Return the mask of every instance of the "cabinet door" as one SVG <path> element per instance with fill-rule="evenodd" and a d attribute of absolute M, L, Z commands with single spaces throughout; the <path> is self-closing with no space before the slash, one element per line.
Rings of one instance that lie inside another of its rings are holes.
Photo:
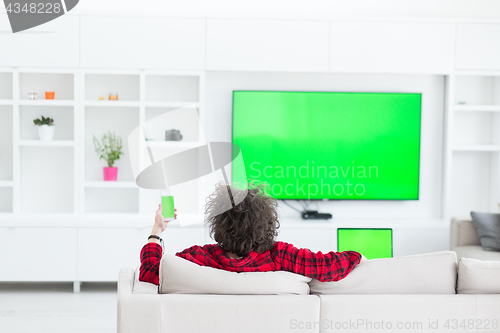
<path fill-rule="evenodd" d="M 328 72 L 328 22 L 296 21 L 245 20 L 209 19 L 207 23 L 207 70 L 272 71 L 313 72 Z"/>
<path fill-rule="evenodd" d="M 151 227 L 145 228 L 80 228 L 78 231 L 78 281 L 117 281 L 119 272 L 122 267 L 132 267 L 134 269 L 140 265 L 140 252 L 142 248 L 147 242 L 147 237 L 150 235 Z M 162 237 L 164 240 L 166 249 L 164 253 L 175 253 L 196 244 L 203 244 L 204 238 L 204 233 L 202 228 L 167 228 Z"/>
<path fill-rule="evenodd" d="M 14 33 L 0 33 L 0 66 L 41 67 L 79 67 L 79 16 L 64 15 L 42 25 L 28 30 L 24 32 Z M 8 18 L 6 14 L 0 14 L 0 31 L 11 31 L 11 29 Z"/>
<path fill-rule="evenodd" d="M 461 23 L 457 24 L 456 47 L 456 69 L 483 70 L 500 70 L 500 24 Z"/>
<path fill-rule="evenodd" d="M 89 68 L 130 68 L 153 69 L 198 70 L 204 69 L 205 51 L 205 19 L 183 19 L 165 18 L 90 16 L 81 17 L 81 66 Z"/>
<path fill-rule="evenodd" d="M 379 22 L 332 22 L 330 38 L 330 71 L 339 72 L 368 73 L 372 72 L 407 73 L 444 73 L 449 72 L 452 66 L 452 48 L 453 32 L 452 25 L 447 23 Z"/>
<path fill-rule="evenodd" d="M 307 248 L 314 252 L 323 251 L 321 252 L 325 253 L 332 251 L 336 251 L 336 249 L 332 247 L 331 242 L 329 230 L 325 229 L 286 229 L 282 227 L 279 232 L 279 234 L 276 239 L 293 245 L 298 248 Z"/>
<path fill-rule="evenodd" d="M 76 228 L 0 228 L 0 243 L 2 246 L 2 251 L 0 251 L 0 281 L 76 281 Z"/>

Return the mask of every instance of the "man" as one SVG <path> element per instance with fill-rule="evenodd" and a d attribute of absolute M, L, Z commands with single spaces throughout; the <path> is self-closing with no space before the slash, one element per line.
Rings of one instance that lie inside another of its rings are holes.
<path fill-rule="evenodd" d="M 260 272 L 281 270 L 291 272 L 324 281 L 338 281 L 347 276 L 363 257 L 360 253 L 352 251 L 321 253 L 295 247 L 291 244 L 274 240 L 278 233 L 279 224 L 277 209 L 278 201 L 266 194 L 264 187 L 258 185 L 250 184 L 248 192 L 242 202 L 231 209 L 216 215 L 229 199 L 233 201 L 233 197 L 244 196 L 245 192 L 235 187 L 218 184 L 215 191 L 209 196 L 205 212 L 211 236 L 218 244 L 208 244 L 203 246 L 195 245 L 175 255 L 201 265 L 236 272 Z M 165 221 L 161 213 L 162 209 L 161 204 L 156 213 L 155 221 L 149 241 L 141 250 L 141 262 L 139 280 L 159 285 L 159 267 L 162 256 L 161 235 L 166 228 L 169 222 Z"/>

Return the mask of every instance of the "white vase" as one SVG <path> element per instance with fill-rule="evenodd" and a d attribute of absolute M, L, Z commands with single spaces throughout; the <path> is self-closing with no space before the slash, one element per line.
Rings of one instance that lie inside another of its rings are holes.
<path fill-rule="evenodd" d="M 55 130 L 55 126 L 44 125 L 40 125 L 39 127 L 38 125 L 38 131 L 39 137 L 41 141 L 52 141 L 54 137 Z"/>

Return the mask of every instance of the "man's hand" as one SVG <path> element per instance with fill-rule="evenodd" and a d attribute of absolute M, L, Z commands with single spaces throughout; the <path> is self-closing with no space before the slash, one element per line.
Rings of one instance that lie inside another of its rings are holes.
<path fill-rule="evenodd" d="M 166 229 L 168 224 L 171 221 L 165 221 L 163 216 L 162 213 L 162 208 L 161 204 L 159 204 L 159 208 L 156 212 L 155 218 L 155 222 L 151 233 L 153 235 L 161 236 L 162 232 Z M 159 240 L 152 238 L 148 241 L 150 242 L 154 242 L 152 241 L 159 243 Z M 177 214 L 175 214 L 175 219 L 177 218 Z M 177 209 L 174 210 L 177 211 Z"/>

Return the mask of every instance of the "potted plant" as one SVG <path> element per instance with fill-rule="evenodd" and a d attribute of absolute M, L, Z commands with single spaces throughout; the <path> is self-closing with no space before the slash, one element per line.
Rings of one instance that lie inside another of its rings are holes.
<path fill-rule="evenodd" d="M 46 117 L 41 116 L 41 119 L 34 119 L 33 121 L 36 126 L 38 126 L 38 132 L 40 140 L 45 141 L 52 141 L 54 137 L 55 130 L 54 121 L 53 119 L 49 117 L 45 118 Z"/>
<path fill-rule="evenodd" d="M 109 131 L 109 132 L 102 135 L 101 140 L 97 139 L 97 138 L 94 134 L 93 139 L 95 150 L 100 159 L 104 159 L 107 163 L 108 166 L 103 168 L 104 181 L 116 181 L 118 168 L 113 166 L 115 161 L 119 160 L 120 156 L 124 154 L 122 151 L 122 140 L 120 136 L 116 136 L 114 132 Z"/>

